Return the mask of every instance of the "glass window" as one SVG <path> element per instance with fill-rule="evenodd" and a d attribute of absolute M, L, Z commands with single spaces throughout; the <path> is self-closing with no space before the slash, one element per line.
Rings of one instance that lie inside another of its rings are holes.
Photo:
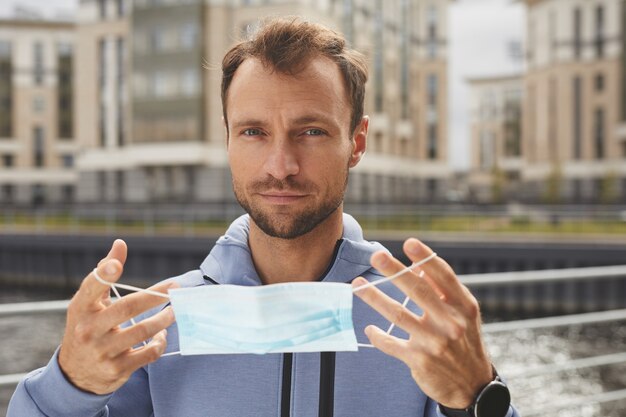
<path fill-rule="evenodd" d="M 40 85 L 43 83 L 44 71 L 43 45 L 41 42 L 37 42 L 33 45 L 34 65 L 34 81 L 36 85 Z"/>
<path fill-rule="evenodd" d="M 164 32 L 162 28 L 154 28 L 150 33 L 150 47 L 153 52 L 161 51 L 165 49 L 165 36 Z"/>
<path fill-rule="evenodd" d="M 14 185 L 10 184 L 4 184 L 2 187 L 2 199 L 4 203 L 12 202 L 14 198 L 15 190 L 14 192 L 15 189 Z"/>
<path fill-rule="evenodd" d="M 125 14 L 125 1 L 127 0 L 117 0 L 116 2 L 117 16 L 119 17 L 123 17 Z"/>
<path fill-rule="evenodd" d="M 182 95 L 187 96 L 195 96 L 199 94 L 200 87 L 199 86 L 199 75 L 197 70 L 193 69 L 185 69 L 182 74 L 181 87 L 181 91 Z"/>
<path fill-rule="evenodd" d="M 44 167 L 44 131 L 43 127 L 38 126 L 33 129 L 33 165 L 36 167 Z"/>
<path fill-rule="evenodd" d="M 196 46 L 198 30 L 197 25 L 193 22 L 188 22 L 181 26 L 180 31 L 180 47 L 187 49 L 191 49 Z"/>
<path fill-rule="evenodd" d="M 427 80 L 428 102 L 429 105 L 434 106 L 437 104 L 438 86 L 438 78 L 436 74 L 429 74 Z"/>
<path fill-rule="evenodd" d="M 436 159 L 438 151 L 437 150 L 437 139 L 438 133 L 437 124 L 430 124 L 428 127 L 428 148 L 427 150 L 429 159 Z"/>
<path fill-rule="evenodd" d="M 71 154 L 65 154 L 61 155 L 61 163 L 64 168 L 70 168 L 74 167 L 74 156 Z"/>
<path fill-rule="evenodd" d="M 2 156 L 3 166 L 8 168 L 9 167 L 13 167 L 14 163 L 14 156 L 11 154 L 3 154 Z"/>
<path fill-rule="evenodd" d="M 604 125 L 605 113 L 602 108 L 598 108 L 595 112 L 595 156 L 598 160 L 604 158 L 605 154 L 604 139 L 605 133 Z"/>
<path fill-rule="evenodd" d="M 573 121 L 574 143 L 574 147 L 573 151 L 574 159 L 580 159 L 582 156 L 582 79 L 580 76 L 576 76 L 573 81 L 574 98 L 573 107 Z"/>
<path fill-rule="evenodd" d="M 100 39 L 99 44 L 99 75 L 100 87 L 104 87 L 106 80 L 106 68 L 107 62 L 106 58 L 107 52 L 107 44 L 105 39 Z"/>
<path fill-rule="evenodd" d="M 101 19 L 105 19 L 106 17 L 106 0 L 98 0 L 98 5 L 99 15 Z"/>
<path fill-rule="evenodd" d="M 57 44 L 57 52 L 59 56 L 63 57 L 67 57 L 72 56 L 73 51 L 73 47 L 72 44 L 63 42 Z"/>
<path fill-rule="evenodd" d="M 438 36 L 437 32 L 438 14 L 436 6 L 430 6 L 428 10 L 427 17 L 427 23 L 428 33 L 427 37 L 428 39 L 427 43 L 428 55 L 431 59 L 432 58 L 436 57 L 437 53 L 438 42 L 437 38 Z"/>
<path fill-rule="evenodd" d="M 9 41 L 0 40 L 0 58 L 10 58 L 11 56 L 11 42 Z"/>
<path fill-rule="evenodd" d="M 36 113 L 40 113 L 44 111 L 45 109 L 45 100 L 42 96 L 37 96 L 33 98 L 33 111 Z"/>
<path fill-rule="evenodd" d="M 604 54 L 604 9 L 602 5 L 598 5 L 596 9 L 596 23 L 595 44 L 596 58 L 603 58 Z"/>
<path fill-rule="evenodd" d="M 596 91 L 600 92 L 604 90 L 604 85 L 605 81 L 604 76 L 603 74 L 597 74 L 595 77 L 595 87 Z"/>
<path fill-rule="evenodd" d="M 574 27 L 574 56 L 576 59 L 580 58 L 582 49 L 582 12 L 580 8 L 576 8 L 574 11 L 573 25 Z"/>

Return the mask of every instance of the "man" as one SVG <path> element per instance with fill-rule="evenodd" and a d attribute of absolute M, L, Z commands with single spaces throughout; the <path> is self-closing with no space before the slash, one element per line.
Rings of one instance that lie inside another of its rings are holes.
<path fill-rule="evenodd" d="M 364 343 L 363 330 L 375 348 L 349 352 L 175 356 L 161 357 L 162 353 L 178 350 L 178 332 L 172 310 L 157 297 L 143 293 L 130 294 L 114 304 L 109 301 L 109 287 L 98 280 L 93 272 L 86 277 L 68 309 L 66 331 L 61 346 L 46 368 L 31 372 L 19 385 L 9 407 L 9 416 L 217 416 L 467 416 L 500 417 L 517 415 L 509 405 L 508 390 L 497 379 L 481 339 L 478 304 L 444 261 L 437 257 L 423 266 L 423 277 L 408 271 L 392 283 L 358 291 L 353 310 L 353 320 L 358 339 Z M 342 37 L 326 28 L 296 19 L 272 19 L 265 23 L 253 39 L 235 45 L 223 60 L 222 100 L 228 152 L 236 198 L 248 214 L 235 221 L 198 269 L 151 288 L 163 293 L 170 288 L 228 284 L 255 286 L 296 281 L 351 282 L 354 287 L 399 271 L 404 267 L 378 244 L 366 242 L 356 221 L 342 211 L 349 169 L 357 165 L 365 152 L 369 118 L 363 116 L 364 85 L 368 76 L 362 55 L 346 48 Z M 118 240 L 96 269 L 99 276 L 112 282 L 120 279 L 126 256 L 126 245 Z M 416 239 L 408 239 L 403 248 L 411 260 L 418 261 L 433 253 Z M 380 330 L 389 320 L 407 333 L 390 334 Z M 406 294 L 423 310 L 399 304 Z M 134 326 L 119 326 L 140 313 L 142 320 Z M 145 340 L 151 340 L 144 346 L 132 348 Z"/>

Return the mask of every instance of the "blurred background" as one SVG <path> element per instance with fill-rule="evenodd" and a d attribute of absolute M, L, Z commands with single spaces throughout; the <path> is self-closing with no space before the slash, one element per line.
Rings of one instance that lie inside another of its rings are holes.
<path fill-rule="evenodd" d="M 352 46 L 366 55 L 370 70 L 365 107 L 371 119 L 367 158 L 351 173 L 345 208 L 363 224 L 368 239 L 381 241 L 400 258 L 402 241 L 411 235 L 423 239 L 448 261 L 481 302 L 488 345 L 497 368 L 508 379 L 514 400 L 523 415 L 620 417 L 626 415 L 626 328 L 626 56 L 626 0 L 133 0 L 5 0 L 0 3 L 0 303 L 0 416 L 4 414 L 17 380 L 25 372 L 45 364 L 61 339 L 66 301 L 117 236 L 128 241 L 130 252 L 124 280 L 142 286 L 197 267 L 230 222 L 242 213 L 233 196 L 225 149 L 220 97 L 221 59 L 228 47 L 252 30 L 261 15 L 300 15 L 342 31 Z"/>

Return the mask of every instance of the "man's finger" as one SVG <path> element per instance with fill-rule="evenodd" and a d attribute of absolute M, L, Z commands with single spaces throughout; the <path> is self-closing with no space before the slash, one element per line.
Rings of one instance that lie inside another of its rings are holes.
<path fill-rule="evenodd" d="M 93 271 L 82 281 L 81 285 L 72 302 L 77 308 L 92 311 L 102 308 L 101 301 L 105 299 L 110 290 L 110 286 L 97 280 Z M 122 276 L 123 267 L 120 261 L 116 259 L 112 259 L 100 264 L 96 269 L 99 277 L 104 280 L 112 283 L 117 281 Z"/>
<path fill-rule="evenodd" d="M 412 271 L 407 271 L 391 282 L 395 285 L 413 301 L 424 310 L 435 316 L 442 317 L 445 313 L 444 306 L 439 296 L 429 284 Z M 386 276 L 392 276 L 407 268 L 403 264 L 388 253 L 384 251 L 380 251 L 373 254 L 371 258 L 371 265 Z"/>
<path fill-rule="evenodd" d="M 152 308 L 168 302 L 166 298 L 148 294 L 143 292 L 137 292 L 125 296 L 115 302 L 105 310 L 100 312 L 97 322 L 97 326 L 99 330 L 107 331 L 127 321 Z M 173 281 L 166 281 L 149 288 L 149 290 L 161 293 L 166 294 L 169 289 L 178 287 L 178 284 Z"/>
<path fill-rule="evenodd" d="M 418 332 L 421 328 L 418 317 L 404 306 L 375 287 L 368 287 L 354 293 L 356 295 L 373 308 L 388 320 L 401 328 L 410 334 Z M 352 284 L 353 288 L 357 288 L 368 283 L 364 278 L 356 278 Z"/>
<path fill-rule="evenodd" d="M 137 369 L 155 361 L 164 353 L 167 346 L 167 342 L 166 338 L 167 334 L 167 330 L 162 330 L 154 336 L 150 342 L 145 346 L 132 350 L 127 353 L 123 354 L 118 357 L 119 363 L 119 368 L 126 370 L 129 375 Z"/>
<path fill-rule="evenodd" d="M 410 350 L 407 341 L 395 337 L 386 333 L 379 328 L 373 325 L 365 327 L 365 332 L 372 345 L 384 353 L 394 357 L 406 363 L 409 358 L 407 357 Z"/>
<path fill-rule="evenodd" d="M 428 275 L 428 280 L 435 285 L 438 292 L 444 295 L 447 303 L 452 305 L 465 304 L 467 297 L 467 292 L 448 263 L 440 257 L 436 257 L 419 267 Z M 406 240 L 403 247 L 406 254 L 413 263 L 432 255 L 433 251 L 428 246 L 416 239 L 411 238 Z"/>
<path fill-rule="evenodd" d="M 117 329 L 110 333 L 107 339 L 106 348 L 109 355 L 112 358 L 117 356 L 131 347 L 149 339 L 154 337 L 158 333 L 170 326 L 175 320 L 172 308 L 168 307 L 153 316 L 140 322 L 135 325 L 122 329 Z"/>
<path fill-rule="evenodd" d="M 111 248 L 109 252 L 106 257 L 101 260 L 98 264 L 98 266 L 108 260 L 112 259 L 116 259 L 121 262 L 122 265 L 124 265 L 126 261 L 127 257 L 127 246 L 125 242 L 121 239 L 116 239 L 113 243 Z"/>

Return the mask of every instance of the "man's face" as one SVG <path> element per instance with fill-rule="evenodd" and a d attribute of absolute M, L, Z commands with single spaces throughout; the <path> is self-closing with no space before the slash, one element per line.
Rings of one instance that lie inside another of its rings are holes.
<path fill-rule="evenodd" d="M 348 169 L 357 164 L 364 150 L 365 139 L 354 141 L 349 130 L 351 110 L 340 71 L 335 63 L 322 57 L 311 60 L 306 69 L 295 76 L 285 75 L 265 67 L 257 59 L 246 59 L 237 70 L 227 94 L 228 152 L 236 198 L 260 229 L 269 236 L 290 239 L 301 236 L 311 231 L 341 206 L 347 183 Z"/>

